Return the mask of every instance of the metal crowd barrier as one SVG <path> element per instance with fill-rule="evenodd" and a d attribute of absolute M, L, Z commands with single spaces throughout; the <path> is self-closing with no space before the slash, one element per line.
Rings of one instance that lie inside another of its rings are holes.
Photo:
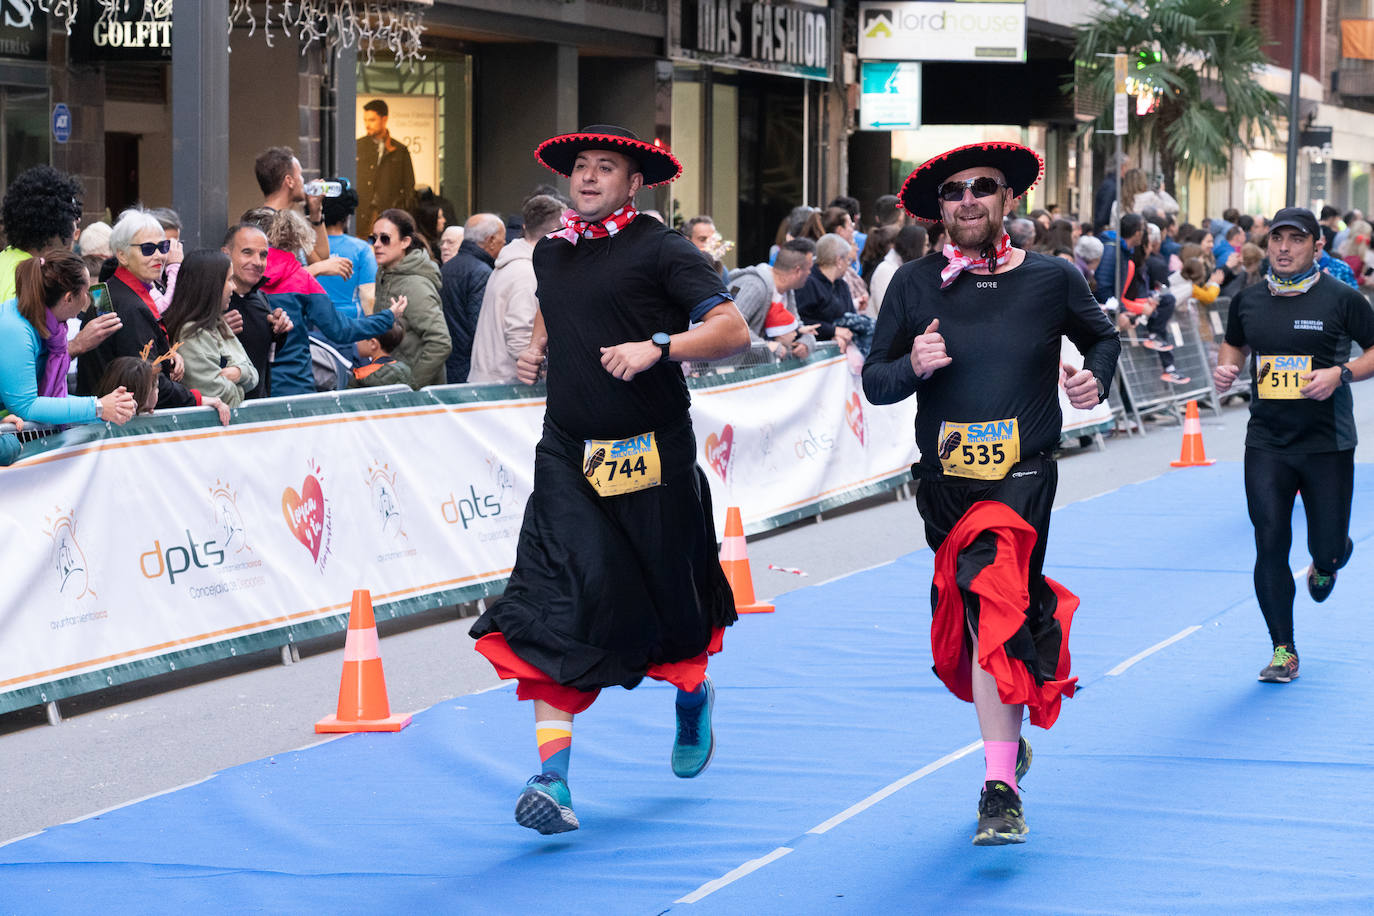
<path fill-rule="evenodd" d="M 1181 385 L 1163 381 L 1160 353 L 1143 345 L 1144 338 L 1132 324 L 1121 336 L 1122 349 L 1111 403 L 1114 411 L 1121 419 L 1134 422 L 1135 428 L 1144 431 L 1144 418 L 1156 414 L 1168 414 L 1181 423 L 1183 418 L 1183 408 L 1190 399 L 1208 404 L 1217 415 L 1221 413 L 1220 400 L 1211 381 L 1215 357 L 1210 358 L 1193 314 L 1191 299 L 1168 324 L 1168 332 L 1174 343 L 1171 355 L 1179 374 L 1189 378 L 1189 382 Z"/>

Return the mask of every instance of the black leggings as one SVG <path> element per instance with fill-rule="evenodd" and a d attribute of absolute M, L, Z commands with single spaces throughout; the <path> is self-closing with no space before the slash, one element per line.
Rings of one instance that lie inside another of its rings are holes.
<path fill-rule="evenodd" d="M 1244 462 L 1245 483 L 1249 515 L 1255 530 L 1256 554 L 1254 580 L 1256 595 L 1274 645 L 1294 645 L 1293 605 L 1295 582 L 1288 563 L 1292 539 L 1292 516 L 1296 494 L 1301 493 L 1307 522 L 1307 547 L 1317 569 L 1327 572 L 1336 570 L 1345 556 L 1353 491 L 1353 450 L 1305 454 L 1283 453 L 1247 447 Z"/>

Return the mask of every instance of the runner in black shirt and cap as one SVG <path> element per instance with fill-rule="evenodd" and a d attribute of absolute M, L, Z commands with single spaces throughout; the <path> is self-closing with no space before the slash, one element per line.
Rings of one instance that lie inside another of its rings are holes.
<path fill-rule="evenodd" d="M 471 628 L 478 647 L 502 677 L 518 679 L 517 697 L 533 700 L 542 772 L 529 780 L 516 805 L 516 821 L 545 835 L 578 829 L 567 781 L 573 715 L 589 707 L 603 686 L 635 687 L 645 675 L 677 685 L 677 732 L 671 759 L 674 774 L 690 779 L 706 768 L 714 749 L 711 715 L 713 688 L 706 674 L 708 654 L 720 651 L 723 629 L 736 619 L 733 598 L 718 559 L 708 484 L 697 464 L 687 388 L 678 361 L 718 359 L 749 347 L 749 328 L 710 265 L 685 237 L 637 214 L 632 202 L 638 189 L 675 180 L 682 168 L 670 152 L 619 127 L 600 125 L 545 141 L 534 154 L 546 167 L 571 178 L 572 209 L 565 212 L 562 227 L 537 243 L 533 257 L 540 306 L 529 347 L 516 361 L 520 379 L 533 384 L 547 355 L 547 403 L 543 435 L 536 449 L 534 482 L 506 592 Z"/>
<path fill-rule="evenodd" d="M 1259 673 L 1259 681 L 1286 683 L 1299 676 L 1299 662 L 1294 639 L 1293 604 L 1296 589 L 1289 565 L 1295 495 L 1302 494 L 1307 523 L 1307 545 L 1312 561 L 1307 573 L 1308 592 L 1317 603 L 1325 600 L 1334 587 L 1337 571 L 1347 562 L 1354 546 L 1349 536 L 1356 439 L 1350 383 L 1374 375 L 1374 311 L 1360 293 L 1320 271 L 1315 262 L 1324 244 L 1316 218 L 1304 208 L 1279 209 L 1270 225 L 1266 282 L 1245 288 L 1231 302 L 1225 341 L 1219 352 L 1214 381 L 1219 394 L 1227 392 L 1253 350 L 1251 370 L 1253 389 L 1244 463 L 1248 509 L 1255 531 L 1256 553 L 1254 576 L 1256 595 L 1274 647 L 1271 662 Z M 1352 340 L 1364 348 L 1361 356 L 1350 362 Z"/>
<path fill-rule="evenodd" d="M 1061 698 L 1074 692 L 1068 649 L 1069 626 L 1078 598 L 1041 574 L 1058 473 L 1052 455 L 1063 425 L 1056 387 L 1062 384 L 1072 405 L 1088 409 L 1106 397 L 1120 349 L 1119 338 L 1071 262 L 1013 248 L 1002 227 L 1016 200 L 1039 179 L 1041 158 L 1023 145 L 994 142 L 961 147 L 926 162 L 909 176 L 899 196 L 906 211 L 927 222 L 943 221 L 950 237 L 942 252 L 901 266 L 890 283 L 863 375 L 865 393 L 874 404 L 892 403 L 917 394 L 917 503 L 935 558 L 932 641 L 936 672 L 955 695 L 975 705 L 985 750 L 986 771 L 974 844 L 1024 843 L 1026 831 L 1017 781 L 1030 765 L 1030 748 L 1020 737 L 1023 709 L 1029 706 L 1031 723 L 1047 728 L 1056 720 Z M 1081 371 L 1060 363 L 1061 335 L 1067 335 L 1086 359 Z"/>

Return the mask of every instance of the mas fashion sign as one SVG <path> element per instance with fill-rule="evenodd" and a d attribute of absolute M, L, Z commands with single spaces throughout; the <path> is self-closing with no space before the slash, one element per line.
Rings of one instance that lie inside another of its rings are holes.
<path fill-rule="evenodd" d="M 1022 62 L 1026 60 L 1026 10 L 1024 2 L 1005 2 L 910 0 L 906 2 L 863 2 L 859 9 L 859 58 L 869 60 Z"/>
<path fill-rule="evenodd" d="M 822 80 L 830 80 L 832 73 L 832 20 L 829 8 L 788 2 L 745 2 L 741 0 L 678 0 L 670 5 L 668 55 L 671 59 L 688 60 L 741 69 Z"/>

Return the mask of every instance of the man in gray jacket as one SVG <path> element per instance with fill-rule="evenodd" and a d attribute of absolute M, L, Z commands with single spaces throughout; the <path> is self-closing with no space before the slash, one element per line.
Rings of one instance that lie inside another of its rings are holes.
<path fill-rule="evenodd" d="M 558 228 L 564 206 L 558 199 L 545 195 L 536 195 L 527 200 L 522 211 L 524 236 L 506 244 L 495 259 L 493 271 L 487 279 L 472 344 L 471 363 L 467 379 L 469 383 L 517 384 L 517 357 L 528 347 L 539 303 L 536 294 L 537 283 L 532 262 L 534 247 L 541 237 Z"/>
<path fill-rule="evenodd" d="M 814 351 L 815 337 L 813 333 L 799 334 L 789 352 L 782 352 L 781 345 L 764 337 L 764 323 L 772 301 L 780 301 L 790 313 L 798 315 L 793 292 L 805 283 L 814 262 L 815 243 L 805 237 L 787 241 L 779 250 L 774 265 L 761 264 L 736 270 L 730 273 L 727 284 L 735 296 L 737 306 L 748 324 L 752 342 L 768 342 L 775 358 L 804 357 Z"/>

